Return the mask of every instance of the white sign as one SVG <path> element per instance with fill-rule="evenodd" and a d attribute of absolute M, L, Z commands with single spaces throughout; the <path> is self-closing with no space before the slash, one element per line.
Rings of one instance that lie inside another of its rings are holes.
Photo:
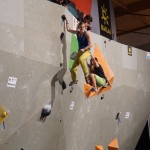
<path fill-rule="evenodd" d="M 9 77 L 8 80 L 7 87 L 10 87 L 15 88 L 16 87 L 17 79 L 18 78 L 13 77 Z"/>
<path fill-rule="evenodd" d="M 147 52 L 146 58 L 149 59 L 150 59 L 150 52 Z"/>
<path fill-rule="evenodd" d="M 127 120 L 130 116 L 130 112 L 126 112 L 125 117 Z"/>

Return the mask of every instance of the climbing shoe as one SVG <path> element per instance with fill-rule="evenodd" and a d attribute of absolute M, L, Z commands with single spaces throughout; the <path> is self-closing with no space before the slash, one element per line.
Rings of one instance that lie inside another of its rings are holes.
<path fill-rule="evenodd" d="M 69 86 L 73 86 L 71 85 L 76 84 L 78 83 L 78 80 L 74 81 L 73 81 L 69 83 Z"/>
<path fill-rule="evenodd" d="M 92 87 L 91 91 L 96 92 L 98 92 L 98 89 L 94 87 Z"/>
<path fill-rule="evenodd" d="M 88 74 L 86 77 L 85 75 L 85 80 L 87 84 L 90 84 L 90 80 Z"/>

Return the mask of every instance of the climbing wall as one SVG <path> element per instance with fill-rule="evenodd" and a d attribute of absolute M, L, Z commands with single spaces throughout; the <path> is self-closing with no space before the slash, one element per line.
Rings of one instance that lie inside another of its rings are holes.
<path fill-rule="evenodd" d="M 63 51 L 66 51 L 66 45 L 64 36 L 60 37 L 64 32 L 63 23 L 61 26 L 61 14 L 64 14 L 65 10 L 55 6 L 55 4 L 51 4 L 50 2 L 41 0 L 8 0 L 4 1 L 0 1 L 0 74 L 0 105 L 4 107 L 9 116 L 6 119 L 3 117 L 5 124 L 5 129 L 2 122 L 0 125 L 0 150 L 6 150 L 15 149 L 21 150 L 21 148 L 25 150 L 33 150 L 59 149 L 66 150 L 63 122 L 63 118 L 61 110 L 60 97 L 61 89 L 57 79 L 58 72 L 62 72 L 62 76 L 66 72 L 64 68 L 68 64 L 64 63 L 66 59 Z M 53 112 L 50 119 L 47 118 L 44 123 L 39 120 L 42 107 L 49 101 L 53 101 Z M 57 15 L 54 22 L 52 22 L 52 16 L 54 9 Z M 59 67 L 61 63 L 63 67 Z"/>
<path fill-rule="evenodd" d="M 149 99 L 150 95 L 150 74 L 149 59 L 146 59 L 146 52 L 132 48 L 132 56 L 128 54 L 128 46 L 108 39 L 93 33 L 90 33 L 93 42 L 93 46 L 91 50 L 94 54 L 94 42 L 98 46 L 114 76 L 112 87 L 104 93 L 103 98 L 101 93 L 90 98 L 85 95 L 84 90 L 84 85 L 85 81 L 80 65 L 78 71 L 79 82 L 74 86 L 72 92 L 68 85 L 71 80 L 69 68 L 71 43 L 72 39 L 72 35 L 65 30 L 61 16 L 65 13 L 72 28 L 73 26 L 73 17 L 69 11 L 65 8 L 49 1 L 45 0 L 6 0 L 0 2 L 0 93 L 0 105 L 4 107 L 9 116 L 4 120 L 5 128 L 1 123 L 0 138 L 0 150 L 35 150 L 90 150 L 95 148 L 100 145 L 106 150 L 113 139 L 117 138 L 119 149 L 124 150 L 134 150 L 148 117 L 150 113 L 149 107 L 150 103 Z M 51 113 L 44 122 L 39 121 L 40 116 L 43 106 L 49 102 L 50 100 L 52 104 L 52 108 Z M 66 87 L 64 90 L 62 86 L 62 81 L 65 81 Z"/>

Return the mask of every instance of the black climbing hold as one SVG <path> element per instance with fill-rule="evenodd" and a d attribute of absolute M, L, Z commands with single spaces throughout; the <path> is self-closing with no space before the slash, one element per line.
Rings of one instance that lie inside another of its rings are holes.
<path fill-rule="evenodd" d="M 5 122 L 3 120 L 3 128 L 6 129 Z"/>
<path fill-rule="evenodd" d="M 61 42 L 64 36 L 64 33 L 62 32 L 60 36 Z"/>
<path fill-rule="evenodd" d="M 63 90 L 66 89 L 66 84 L 64 80 L 62 82 L 59 80 L 60 85 L 61 85 Z"/>
<path fill-rule="evenodd" d="M 61 17 L 63 21 L 66 20 L 66 16 L 64 15 L 61 16 Z"/>
<path fill-rule="evenodd" d="M 118 124 L 121 123 L 121 119 L 120 118 L 121 112 L 118 112 L 116 116 L 116 120 L 118 120 Z"/>
<path fill-rule="evenodd" d="M 64 80 L 62 82 L 62 88 L 63 90 L 66 89 L 66 84 Z"/>
<path fill-rule="evenodd" d="M 116 120 L 119 119 L 121 112 L 118 112 L 116 116 Z"/>
<path fill-rule="evenodd" d="M 63 65 L 63 63 L 60 63 L 60 67 L 64 66 Z"/>
<path fill-rule="evenodd" d="M 51 113 L 51 104 L 46 104 L 42 109 L 40 119 L 41 121 L 45 121 L 46 117 L 50 115 Z"/>
<path fill-rule="evenodd" d="M 101 97 L 101 100 L 104 99 L 104 93 Z"/>

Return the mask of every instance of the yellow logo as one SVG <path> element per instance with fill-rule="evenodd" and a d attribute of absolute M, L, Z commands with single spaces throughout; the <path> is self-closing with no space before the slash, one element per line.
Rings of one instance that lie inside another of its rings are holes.
<path fill-rule="evenodd" d="M 104 23 L 105 26 L 106 24 L 109 25 L 108 19 L 109 21 L 109 16 L 107 14 L 107 9 L 104 4 L 101 8 L 102 14 L 101 19 L 103 19 Z"/>

